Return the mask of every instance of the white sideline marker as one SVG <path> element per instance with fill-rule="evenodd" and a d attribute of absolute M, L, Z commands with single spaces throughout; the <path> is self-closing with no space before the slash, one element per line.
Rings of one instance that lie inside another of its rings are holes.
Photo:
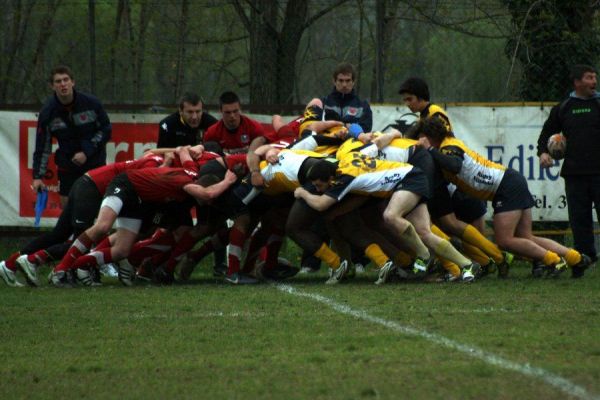
<path fill-rule="evenodd" d="M 402 325 L 396 322 L 373 316 L 364 311 L 355 309 L 318 294 L 300 291 L 290 285 L 280 284 L 275 284 L 276 288 L 291 295 L 308 298 L 326 305 L 339 312 L 362 320 L 380 325 L 402 334 L 420 337 L 429 341 L 460 352 L 494 366 L 520 373 L 524 375 L 539 379 L 559 389 L 568 395 L 582 399 L 598 400 L 600 397 L 590 393 L 583 387 L 572 382 L 567 379 L 546 370 L 526 364 L 517 363 L 473 346 L 466 345 L 440 335 Z"/>

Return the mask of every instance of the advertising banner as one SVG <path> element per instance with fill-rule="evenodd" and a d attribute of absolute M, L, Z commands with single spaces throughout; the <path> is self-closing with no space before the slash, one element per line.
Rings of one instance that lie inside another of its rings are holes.
<path fill-rule="evenodd" d="M 517 170 L 527 178 L 530 190 L 534 196 L 536 203 L 533 214 L 534 220 L 559 221 L 567 220 L 566 205 L 563 180 L 559 177 L 560 163 L 548 169 L 540 168 L 536 150 L 537 139 L 543 123 L 549 112 L 549 108 L 531 107 L 456 107 L 447 108 L 456 135 L 471 148 L 487 158 Z M 3 154 L 0 158 L 0 206 L 1 226 L 33 226 L 36 195 L 31 189 L 33 156 L 37 118 L 36 113 L 20 112 L 0 112 L 0 148 Z M 113 127 L 112 138 L 107 147 L 107 163 L 140 157 L 146 149 L 154 148 L 157 138 L 158 122 L 167 115 L 147 114 L 109 114 Z M 381 130 L 392 124 L 411 125 L 417 117 L 402 106 L 373 106 L 373 130 Z M 56 168 L 51 158 L 44 183 L 50 187 L 48 202 L 41 221 L 41 226 L 52 226 L 60 212 Z M 263 115 L 250 115 L 267 124 L 271 116 Z"/>

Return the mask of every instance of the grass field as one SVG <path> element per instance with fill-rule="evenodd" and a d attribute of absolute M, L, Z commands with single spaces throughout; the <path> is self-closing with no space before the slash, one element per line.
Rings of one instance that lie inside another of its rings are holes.
<path fill-rule="evenodd" d="M 537 399 L 598 398 L 600 391 L 600 278 L 596 270 L 589 271 L 581 281 L 568 278 L 533 280 L 525 263 L 513 269 L 507 281 L 489 277 L 473 284 L 391 284 L 380 288 L 372 284 L 377 275 L 374 271 L 334 288 L 323 284 L 325 273 L 295 278 L 283 285 L 267 284 L 243 288 L 226 285 L 202 268 L 193 275 L 191 282 L 170 287 L 142 286 L 127 288 L 105 278 L 105 287 L 58 290 L 50 287 L 13 289 L 0 285 L 0 325 L 3 341 L 0 351 L 0 399 L 64 398 L 317 399 Z M 13 249 L 5 244 L 1 253 L 3 258 Z"/>

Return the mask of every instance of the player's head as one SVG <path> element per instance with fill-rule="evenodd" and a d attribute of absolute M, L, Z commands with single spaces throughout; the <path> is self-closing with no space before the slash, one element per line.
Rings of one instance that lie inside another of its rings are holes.
<path fill-rule="evenodd" d="M 434 147 L 438 147 L 445 138 L 452 135 L 452 133 L 448 131 L 445 124 L 438 118 L 426 118 L 418 121 L 415 126 L 414 133 L 419 137 L 427 137 L 431 143 Z"/>
<path fill-rule="evenodd" d="M 318 192 L 321 193 L 325 192 L 331 185 L 336 174 L 337 166 L 336 164 L 326 160 L 319 160 L 314 164 L 310 167 L 307 173 L 307 178 L 315 187 Z"/>
<path fill-rule="evenodd" d="M 51 70 L 49 79 L 50 85 L 54 91 L 56 95 L 63 104 L 70 103 L 73 99 L 73 90 L 75 83 L 72 71 L 68 66 L 62 65 L 58 65 Z"/>
<path fill-rule="evenodd" d="M 355 83 L 356 73 L 354 66 L 349 63 L 345 62 L 340 64 L 334 69 L 333 76 L 333 80 L 336 90 L 337 91 L 343 94 L 348 94 L 352 92 Z"/>
<path fill-rule="evenodd" d="M 570 78 L 573 83 L 573 86 L 577 95 L 585 98 L 589 98 L 594 96 L 596 92 L 597 76 L 596 78 L 597 71 L 590 65 L 579 64 L 572 67 L 570 73 Z"/>
<path fill-rule="evenodd" d="M 219 99 L 221 113 L 223 122 L 226 128 L 232 130 L 237 129 L 241 122 L 241 109 L 240 100 L 237 94 L 231 91 L 226 92 L 222 93 Z"/>
<path fill-rule="evenodd" d="M 191 92 L 185 92 L 179 101 L 179 111 L 181 118 L 185 124 L 193 128 L 197 128 L 200 124 L 203 110 L 203 103 L 199 95 L 195 93 Z"/>
<path fill-rule="evenodd" d="M 404 81 L 399 89 L 399 93 L 402 97 L 405 104 L 412 112 L 420 112 L 426 107 L 430 100 L 430 95 L 428 85 L 423 79 L 416 77 L 411 77 Z"/>

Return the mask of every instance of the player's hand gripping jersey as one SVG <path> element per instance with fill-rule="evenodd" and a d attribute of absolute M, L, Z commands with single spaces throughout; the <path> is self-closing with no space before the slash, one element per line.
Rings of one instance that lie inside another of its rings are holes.
<path fill-rule="evenodd" d="M 321 159 L 327 157 L 315 152 L 300 150 L 287 150 L 283 149 L 278 155 L 278 162 L 275 164 L 271 164 L 266 161 L 261 161 L 260 166 L 260 172 L 265 181 L 265 188 L 263 192 L 268 195 L 274 195 L 288 192 L 292 192 L 301 185 L 300 171 L 303 164 L 308 158 L 316 158 Z"/>

